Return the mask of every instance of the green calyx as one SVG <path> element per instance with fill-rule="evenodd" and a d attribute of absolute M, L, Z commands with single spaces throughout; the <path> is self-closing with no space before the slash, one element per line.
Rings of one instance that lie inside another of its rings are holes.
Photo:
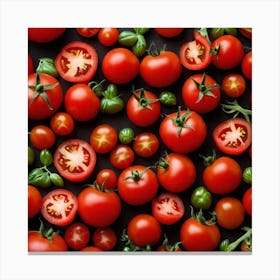
<path fill-rule="evenodd" d="M 191 217 L 196 220 L 203 224 L 204 225 L 211 226 L 216 224 L 216 220 L 217 220 L 215 212 L 209 213 L 211 216 L 212 217 L 208 220 L 203 216 L 203 212 L 201 208 L 200 209 L 197 213 L 195 213 L 193 208 L 190 204 L 191 212 Z"/>
<path fill-rule="evenodd" d="M 124 228 L 123 233 L 121 237 L 121 240 L 124 244 L 123 251 L 126 252 L 146 251 L 151 251 L 151 246 L 149 244 L 144 247 L 141 247 L 136 245 L 132 242 L 127 234 L 125 229 Z"/>
<path fill-rule="evenodd" d="M 145 96 L 145 91 L 142 87 L 141 89 L 134 91 L 136 90 L 133 90 L 133 94 L 134 98 L 138 101 L 139 104 L 141 109 L 150 109 L 150 110 L 152 109 L 150 105 L 151 104 L 158 101 L 158 99 L 147 99 L 146 94 Z M 140 92 L 140 96 L 137 95 L 138 90 Z"/>
<path fill-rule="evenodd" d="M 213 155 L 208 156 L 198 155 L 203 159 L 204 163 L 204 167 L 205 165 L 206 167 L 210 165 L 214 162 L 217 157 L 216 158 L 216 153 L 215 149 L 213 149 L 212 154 Z"/>

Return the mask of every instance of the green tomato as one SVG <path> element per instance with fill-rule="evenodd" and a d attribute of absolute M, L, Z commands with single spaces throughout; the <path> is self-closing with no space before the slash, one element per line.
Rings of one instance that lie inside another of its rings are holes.
<path fill-rule="evenodd" d="M 120 130 L 119 135 L 119 141 L 123 144 L 128 144 L 132 142 L 134 138 L 134 132 L 132 128 L 124 128 Z"/>
<path fill-rule="evenodd" d="M 175 94 L 171 92 L 167 91 L 164 91 L 160 93 L 159 99 L 162 104 L 166 106 L 172 106 L 176 105 L 177 101 Z"/>
<path fill-rule="evenodd" d="M 119 34 L 118 41 L 122 46 L 131 47 L 135 44 L 136 44 L 137 40 L 137 34 L 135 32 L 129 31 L 123 31 Z"/>
<path fill-rule="evenodd" d="M 243 174 L 243 181 L 248 184 L 252 184 L 252 167 L 248 167 L 244 169 Z"/>
<path fill-rule="evenodd" d="M 37 73 L 43 73 L 48 74 L 54 77 L 58 77 L 58 73 L 54 65 L 54 60 L 50 58 L 40 58 L 39 60 L 39 64 L 36 70 Z"/>
<path fill-rule="evenodd" d="M 203 186 L 198 186 L 200 187 L 195 188 L 191 196 L 191 203 L 195 208 L 204 210 L 210 208 L 210 207 L 212 203 L 212 196 L 210 192 Z"/>
<path fill-rule="evenodd" d="M 41 163 L 45 166 L 48 166 L 52 164 L 53 162 L 53 157 L 50 151 L 46 149 L 42 150 L 41 149 L 40 155 L 40 159 Z"/>
<path fill-rule="evenodd" d="M 29 146 L 28 147 L 28 165 L 32 165 L 34 162 L 35 158 L 35 154 L 33 149 Z"/>

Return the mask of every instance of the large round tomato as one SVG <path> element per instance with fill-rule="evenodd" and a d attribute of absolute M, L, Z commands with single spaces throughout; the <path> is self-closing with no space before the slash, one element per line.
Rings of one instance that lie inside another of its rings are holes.
<path fill-rule="evenodd" d="M 98 114 L 100 107 L 100 100 L 91 89 L 87 84 L 78 83 L 68 88 L 65 94 L 64 101 L 65 109 L 75 120 L 80 121 L 87 121 L 93 118 Z"/>
<path fill-rule="evenodd" d="M 60 76 L 65 80 L 69 82 L 78 83 L 88 83 L 94 76 L 96 72 L 98 64 L 98 56 L 95 48 L 88 44 L 84 42 L 78 41 L 73 41 L 64 46 L 57 56 L 55 60 L 55 66 Z"/>
<path fill-rule="evenodd" d="M 125 48 L 114 48 L 106 53 L 103 59 L 102 64 L 102 70 L 104 75 L 107 80 L 113 83 L 118 84 L 123 84 L 131 82 L 138 74 L 139 70 L 140 63 L 136 55 L 131 51 Z"/>
<path fill-rule="evenodd" d="M 190 187 L 191 187 L 194 182 L 196 178 L 196 168 L 194 164 L 190 158 L 182 154 L 176 153 L 171 153 L 161 158 L 157 167 L 157 174 L 159 182 L 163 188 L 171 192 L 176 193 L 184 191 Z"/>
<path fill-rule="evenodd" d="M 225 121 L 216 126 L 212 133 L 214 142 L 218 149 L 224 153 L 231 155 L 239 155 L 243 153 L 250 147 L 252 140 L 252 129 L 250 123 L 244 119 L 240 118 L 232 118 Z"/>
<path fill-rule="evenodd" d="M 49 117 L 57 111 L 61 105 L 63 101 L 63 90 L 58 80 L 50 75 L 42 73 L 40 74 L 33 73 L 28 76 L 28 118 L 35 120 L 41 120 Z"/>
<path fill-rule="evenodd" d="M 247 79 L 252 80 L 252 51 L 249 52 L 244 56 L 242 60 L 241 67 L 242 72 Z"/>
<path fill-rule="evenodd" d="M 92 173 L 95 167 L 96 163 L 96 156 L 95 152 L 91 146 L 85 141 L 80 139 L 68 139 L 60 144 L 57 148 L 54 154 L 54 164 L 57 170 L 61 176 L 68 180 L 72 182 L 79 182 L 84 180 L 89 177 Z"/>
<path fill-rule="evenodd" d="M 166 116 L 162 121 L 159 128 L 159 133 L 161 138 L 163 142 L 171 151 L 181 153 L 189 153 L 194 151 L 200 147 L 203 143 L 206 137 L 207 132 L 207 128 L 205 122 L 201 116 L 197 113 L 192 111 L 187 110 L 179 111 Z"/>
<path fill-rule="evenodd" d="M 169 51 L 162 51 L 157 55 L 149 55 L 145 56 L 141 62 L 140 67 L 140 74 L 144 81 L 150 86 L 160 88 L 169 86 L 175 82 L 180 76 L 182 71 L 182 68 L 180 60 L 176 53 Z"/>
<path fill-rule="evenodd" d="M 155 30 L 160 36 L 168 38 L 172 38 L 179 35 L 179 34 L 183 32 L 184 28 L 155 28 Z"/>
<path fill-rule="evenodd" d="M 156 174 L 150 169 L 144 166 L 140 165 L 135 165 L 127 168 L 123 170 L 118 179 L 118 191 L 121 198 L 127 203 L 131 205 L 142 205 L 150 201 L 154 198 L 157 193 L 158 189 L 158 182 Z"/>
<path fill-rule="evenodd" d="M 61 36 L 64 32 L 66 28 L 28 28 L 28 40 L 39 43 L 45 43 L 50 42 L 56 39 Z"/>
<path fill-rule="evenodd" d="M 28 217 L 29 219 L 34 217 L 40 212 L 42 204 L 43 199 L 41 194 L 37 188 L 31 185 L 28 185 Z"/>
<path fill-rule="evenodd" d="M 51 191 L 44 196 L 42 204 L 41 212 L 44 218 L 50 223 L 54 225 L 61 226 L 65 226 L 70 224 L 74 220 L 78 208 L 78 204 L 76 196 L 73 193 L 66 189 L 56 189 Z"/>
<path fill-rule="evenodd" d="M 121 212 L 121 202 L 119 197 L 116 193 L 112 191 L 110 192 L 106 192 L 98 189 L 93 186 L 88 186 L 81 191 L 78 196 L 78 213 L 81 219 L 87 224 L 94 227 L 105 227 L 110 225 L 115 222 L 118 218 Z"/>

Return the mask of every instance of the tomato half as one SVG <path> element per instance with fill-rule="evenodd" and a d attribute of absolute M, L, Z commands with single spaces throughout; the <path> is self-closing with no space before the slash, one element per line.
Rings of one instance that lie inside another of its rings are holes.
<path fill-rule="evenodd" d="M 61 226 L 66 226 L 70 224 L 74 219 L 76 215 L 78 208 L 78 202 L 76 196 L 70 191 L 66 189 L 56 189 L 51 191 L 44 196 L 42 204 L 41 212 L 44 218 L 50 223 L 54 225 Z"/>
<path fill-rule="evenodd" d="M 80 139 L 70 139 L 61 143 L 57 148 L 54 154 L 54 164 L 57 170 L 61 176 L 68 180 L 72 182 L 79 182 L 84 180 L 89 177 L 92 173 L 95 167 L 96 163 L 96 156 L 95 152 L 91 146 L 85 141 Z"/>
<path fill-rule="evenodd" d="M 39 43 L 45 43 L 50 42 L 56 39 L 62 35 L 66 29 L 67 28 L 28 28 L 28 40 Z"/>
<path fill-rule="evenodd" d="M 28 185 L 28 217 L 29 219 L 34 217 L 40 212 L 42 204 L 43 199 L 41 194 L 37 188 L 31 185 Z"/>
<path fill-rule="evenodd" d="M 57 56 L 55 60 L 55 66 L 60 76 L 65 80 L 69 82 L 78 83 L 88 83 L 92 79 L 96 72 L 98 64 L 98 56 L 95 48 L 88 44 L 84 42 L 79 41 L 75 41 L 69 43 L 63 47 Z"/>
<path fill-rule="evenodd" d="M 64 234 L 64 238 L 67 244 L 71 249 L 76 250 L 80 250 L 85 247 L 88 243 L 90 239 L 90 231 L 88 227 L 85 224 L 81 223 L 73 223 L 67 227 Z"/>

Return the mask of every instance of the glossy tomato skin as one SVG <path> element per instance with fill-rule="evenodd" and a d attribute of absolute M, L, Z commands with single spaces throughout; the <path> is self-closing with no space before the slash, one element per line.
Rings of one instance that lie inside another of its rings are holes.
<path fill-rule="evenodd" d="M 60 136 L 64 136 L 68 135 L 73 132 L 74 128 L 74 121 L 71 115 L 65 112 L 58 112 L 54 114 L 51 119 L 50 124 L 51 129 L 58 135 Z"/>
<path fill-rule="evenodd" d="M 45 43 L 50 42 L 56 39 L 61 36 L 64 32 L 66 28 L 28 28 L 28 40 L 39 43 Z"/>
<path fill-rule="evenodd" d="M 34 72 L 34 64 L 31 56 L 28 52 L 28 75 Z"/>
<path fill-rule="evenodd" d="M 118 178 L 116 172 L 111 169 L 106 168 L 99 171 L 96 177 L 96 182 L 99 186 L 103 187 L 108 190 L 111 190 L 116 188 L 117 186 L 117 180 Z"/>
<path fill-rule="evenodd" d="M 248 80 L 252 80 L 252 51 L 251 51 L 247 53 L 244 57 L 242 61 L 241 68 L 243 74 Z"/>
<path fill-rule="evenodd" d="M 118 40 L 119 32 L 117 28 L 101 28 L 98 33 L 98 39 L 101 44 L 105 46 L 111 46 L 115 44 Z"/>
<path fill-rule="evenodd" d="M 230 97 L 231 98 L 237 98 L 241 96 L 245 93 L 246 89 L 246 82 L 243 76 L 239 74 L 235 73 L 231 73 L 229 74 L 223 78 L 222 85 L 222 89 L 226 96 Z"/>
<path fill-rule="evenodd" d="M 172 38 L 177 36 L 183 32 L 184 28 L 155 28 L 155 30 L 160 36 L 168 38 Z"/>
<path fill-rule="evenodd" d="M 117 242 L 117 236 L 115 232 L 112 228 L 108 227 L 100 227 L 95 230 L 92 237 L 93 243 L 95 246 L 99 248 L 103 251 L 108 251 L 112 250 L 115 246 Z"/>
<path fill-rule="evenodd" d="M 158 151 L 160 143 L 159 142 L 158 137 L 154 134 L 150 132 L 142 132 L 135 137 L 133 144 L 133 148 L 136 154 L 141 157 L 148 158 L 152 156 Z"/>
<path fill-rule="evenodd" d="M 136 55 L 135 55 L 129 50 L 125 48 L 114 48 L 106 53 L 103 59 L 102 64 L 102 68 L 103 74 L 107 80 L 113 83 L 118 84 L 125 84 L 131 82 L 137 76 L 139 71 L 140 63 Z"/>
<path fill-rule="evenodd" d="M 113 167 L 117 168 L 118 169 L 123 169 L 127 168 L 133 164 L 135 156 L 133 150 L 127 145 L 121 144 L 119 145 L 118 145 L 111 151 L 110 156 L 110 161 Z"/>
<path fill-rule="evenodd" d="M 47 149 L 51 148 L 55 143 L 56 139 L 56 137 L 53 131 L 48 127 L 44 125 L 36 125 L 31 129 L 29 137 L 30 141 L 34 147 L 40 150 Z"/>
<path fill-rule="evenodd" d="M 81 223 L 77 222 L 79 223 L 74 223 L 68 226 L 65 231 L 64 236 L 64 238 L 67 244 L 71 249 L 76 250 L 80 250 L 85 247 L 88 243 L 90 239 L 90 231 L 88 227 L 85 224 Z"/>
<path fill-rule="evenodd" d="M 42 204 L 43 199 L 41 194 L 37 188 L 31 185 L 28 185 L 28 217 L 29 219 L 34 217 L 40 212 Z"/>
<path fill-rule="evenodd" d="M 251 187 L 247 189 L 244 193 L 242 197 L 242 203 L 245 210 L 248 215 L 252 216 L 252 187 Z"/>
<path fill-rule="evenodd" d="M 79 251 L 84 252 L 92 252 L 99 251 L 97 252 L 102 251 L 101 249 L 95 246 L 87 246 L 83 248 Z"/>
<path fill-rule="evenodd" d="M 83 37 L 89 38 L 94 36 L 95 35 L 99 32 L 100 28 L 76 28 L 77 33 Z"/>

